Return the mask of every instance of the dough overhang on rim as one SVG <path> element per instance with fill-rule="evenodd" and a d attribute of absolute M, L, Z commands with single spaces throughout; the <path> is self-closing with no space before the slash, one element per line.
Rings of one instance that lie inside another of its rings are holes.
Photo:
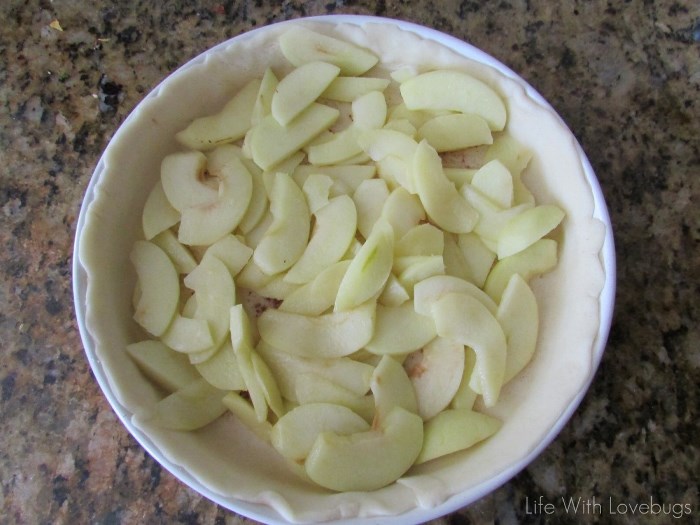
<path fill-rule="evenodd" d="M 506 131 L 535 152 L 524 180 L 540 203 L 554 202 L 566 211 L 558 268 L 532 283 L 541 311 L 540 341 L 533 361 L 522 374 L 506 386 L 496 407 L 487 411 L 503 419 L 503 428 L 487 441 L 469 451 L 433 461 L 411 470 L 405 480 L 369 494 L 333 494 L 300 480 L 289 471 L 274 449 L 258 440 L 230 416 L 202 430 L 185 434 L 144 427 L 134 430 L 168 460 L 224 500 L 268 504 L 289 521 L 310 521 L 398 514 L 419 507 L 437 506 L 453 495 L 483 483 L 524 457 L 542 441 L 593 374 L 593 350 L 599 326 L 599 297 L 605 277 L 600 257 L 605 227 L 593 215 L 593 194 L 585 177 L 577 143 L 559 117 L 548 107 L 542 106 L 519 81 L 391 24 L 336 25 L 313 21 L 312 29 L 338 36 L 372 49 L 390 69 L 413 65 L 420 71 L 445 67 L 465 70 L 495 87 L 507 102 L 509 118 Z M 124 346 L 143 337 L 130 316 L 133 276 L 127 259 L 132 242 L 141 235 L 140 213 L 147 193 L 159 176 L 160 159 L 179 148 L 173 136 L 194 117 L 215 112 L 250 78 L 261 75 L 269 64 L 283 72 L 289 69 L 278 49 L 275 39 L 289 27 L 288 23 L 261 29 L 219 46 L 174 73 L 146 98 L 118 131 L 104 155 L 104 168 L 95 187 L 95 198 L 88 209 L 79 255 L 88 277 L 86 326 L 95 343 L 95 355 L 117 402 L 129 413 L 136 413 L 159 395 L 142 377 L 126 355 Z"/>

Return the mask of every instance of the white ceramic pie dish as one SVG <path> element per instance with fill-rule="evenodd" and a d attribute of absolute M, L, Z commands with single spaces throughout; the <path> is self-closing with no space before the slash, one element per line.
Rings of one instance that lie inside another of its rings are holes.
<path fill-rule="evenodd" d="M 103 392 L 127 429 L 160 464 L 192 489 L 228 509 L 265 523 L 332 521 L 336 523 L 418 523 L 439 517 L 480 499 L 523 469 L 555 438 L 584 397 L 602 357 L 612 317 L 615 289 L 615 262 L 612 229 L 603 196 L 590 163 L 567 127 L 541 95 L 500 62 L 460 40 L 421 26 L 383 18 L 334 15 L 286 22 L 257 29 L 214 47 L 175 71 L 141 102 L 116 133 L 95 170 L 87 190 L 78 221 L 74 254 L 74 292 L 77 318 L 87 357 Z M 125 355 L 125 345 L 138 339 L 139 329 L 132 320 L 131 299 L 134 277 L 127 258 L 132 242 L 140 237 L 140 213 L 148 191 L 157 178 L 162 157 L 178 149 L 173 136 L 194 117 L 215 112 L 233 91 L 276 59 L 275 38 L 291 24 L 306 24 L 373 49 L 386 63 L 426 68 L 450 66 L 470 71 L 508 96 L 509 132 L 536 152 L 526 181 L 538 199 L 556 201 L 567 213 L 558 269 L 532 284 L 541 308 L 541 341 L 532 363 L 518 379 L 509 384 L 492 413 L 505 421 L 502 429 L 488 441 L 470 451 L 453 455 L 413 469 L 399 482 L 370 493 L 331 493 L 298 480 L 271 449 L 229 416 L 196 433 L 179 433 L 135 426 L 131 416 L 158 394 Z"/>

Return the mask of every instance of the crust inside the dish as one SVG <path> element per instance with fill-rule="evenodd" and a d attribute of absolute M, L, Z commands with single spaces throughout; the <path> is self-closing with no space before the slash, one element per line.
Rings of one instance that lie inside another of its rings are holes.
<path fill-rule="evenodd" d="M 508 103 L 508 133 L 536 152 L 524 180 L 540 203 L 555 203 L 566 211 L 559 249 L 560 262 L 556 270 L 532 282 L 540 307 L 541 321 L 539 345 L 532 363 L 506 387 L 497 405 L 487 411 L 504 421 L 500 431 L 480 446 L 413 468 L 403 480 L 370 494 L 331 493 L 303 481 L 290 472 L 274 450 L 258 440 L 230 415 L 197 432 L 179 433 L 143 426 L 134 430 L 165 458 L 224 500 L 267 504 L 287 520 L 297 522 L 400 514 L 416 507 L 434 507 L 456 494 L 475 487 L 511 468 L 537 447 L 590 380 L 593 370 L 593 355 L 600 319 L 599 297 L 605 278 L 600 256 L 606 230 L 593 216 L 595 200 L 584 173 L 578 144 L 559 117 L 532 97 L 521 81 L 504 75 L 492 68 L 392 24 L 336 25 L 313 21 L 314 30 L 340 36 L 374 50 L 388 69 L 411 65 L 420 71 L 446 67 L 465 70 L 496 88 Z M 138 413 L 144 405 L 158 399 L 159 393 L 144 379 L 125 353 L 125 345 L 143 336 L 132 320 L 131 300 L 134 278 L 127 258 L 134 239 L 141 237 L 140 220 L 145 197 L 159 175 L 160 159 L 179 148 L 173 136 L 194 117 L 216 112 L 250 77 L 261 76 L 268 63 L 283 72 L 287 67 L 276 45 L 277 36 L 289 26 L 284 24 L 262 29 L 217 47 L 173 74 L 144 101 L 118 131 L 106 151 L 80 241 L 80 260 L 87 273 L 86 325 L 94 341 L 94 351 L 114 396 L 129 413 Z"/>

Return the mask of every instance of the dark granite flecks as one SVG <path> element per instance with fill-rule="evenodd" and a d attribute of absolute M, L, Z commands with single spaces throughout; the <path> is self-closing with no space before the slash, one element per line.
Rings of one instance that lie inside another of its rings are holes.
<path fill-rule="evenodd" d="M 6 0 L 0 4 L 0 204 L 2 224 L 0 231 L 0 325 L 3 357 L 0 361 L 0 477 L 2 483 L 0 523 L 249 523 L 193 493 L 155 463 L 121 426 L 90 373 L 74 320 L 71 287 L 71 251 L 79 206 L 92 172 L 107 141 L 135 104 L 171 70 L 207 48 L 250 28 L 294 17 L 333 13 L 376 14 L 425 24 L 473 43 L 519 72 L 553 104 L 582 143 L 601 181 L 616 231 L 619 279 L 616 313 L 607 351 L 589 394 L 558 438 L 531 466 L 486 498 L 434 523 L 696 523 L 699 519 L 698 389 L 700 369 L 700 4 L 680 1 L 564 2 L 504 0 L 499 2 L 403 0 L 341 1 L 139 2 Z M 566 512 L 562 499 L 581 498 L 579 510 Z M 664 513 L 654 515 L 635 504 L 660 504 Z"/>

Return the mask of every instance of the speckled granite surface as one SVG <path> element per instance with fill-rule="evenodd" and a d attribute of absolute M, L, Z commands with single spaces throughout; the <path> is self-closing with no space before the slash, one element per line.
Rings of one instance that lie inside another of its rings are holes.
<path fill-rule="evenodd" d="M 376 14 L 425 24 L 471 42 L 506 63 L 532 83 L 560 112 L 586 150 L 602 184 L 616 231 L 619 279 L 616 313 L 607 352 L 588 396 L 559 437 L 530 467 L 485 499 L 434 523 L 695 523 L 700 522 L 698 424 L 700 364 L 700 3 L 689 1 L 564 2 L 504 0 L 499 2 L 370 0 L 366 1 L 268 1 L 139 2 L 4 0 L 0 5 L 0 220 L 0 337 L 3 355 L 0 361 L 0 477 L 2 484 L 0 523 L 248 523 L 192 492 L 156 464 L 120 425 L 90 372 L 75 324 L 71 289 L 71 250 L 80 203 L 93 169 L 110 136 L 139 100 L 171 70 L 214 44 L 255 26 L 299 16 L 332 13 Z M 640 514 L 642 503 L 656 503 L 683 516 Z M 566 513 L 561 499 L 579 498 L 590 506 Z"/>

